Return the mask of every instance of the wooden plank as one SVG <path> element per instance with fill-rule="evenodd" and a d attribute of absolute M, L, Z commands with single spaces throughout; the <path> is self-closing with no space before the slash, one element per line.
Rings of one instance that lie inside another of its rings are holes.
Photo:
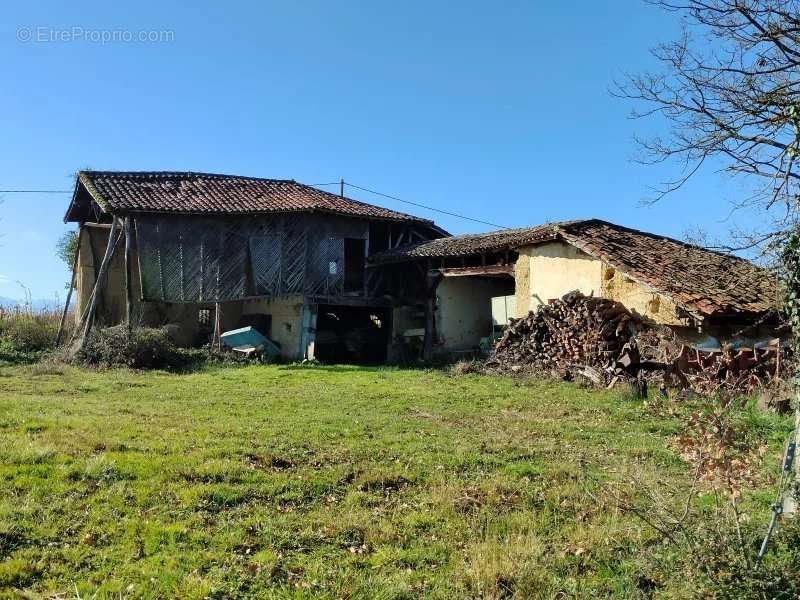
<path fill-rule="evenodd" d="M 59 346 L 63 335 L 66 319 L 73 291 L 76 284 L 76 278 L 78 261 L 83 233 L 83 226 L 79 226 L 75 252 L 73 259 L 71 279 L 63 311 L 61 317 L 57 336 L 55 342 L 55 347 Z"/>
<path fill-rule="evenodd" d="M 446 277 L 481 276 L 499 277 L 504 276 L 513 276 L 514 272 L 514 264 L 508 264 L 504 265 L 490 265 L 470 267 L 442 268 L 435 271 Z"/>
<path fill-rule="evenodd" d="M 384 308 L 393 306 L 391 300 L 383 297 L 338 296 L 334 296 L 321 294 L 312 294 L 305 297 L 307 302 L 319 304 L 326 304 L 342 306 L 365 307 L 369 307 Z"/>

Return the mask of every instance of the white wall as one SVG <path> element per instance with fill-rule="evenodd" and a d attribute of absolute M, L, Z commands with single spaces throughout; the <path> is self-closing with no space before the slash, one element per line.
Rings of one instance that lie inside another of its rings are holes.
<path fill-rule="evenodd" d="M 495 278 L 465 277 L 446 277 L 438 284 L 437 291 L 436 330 L 440 349 L 448 351 L 468 350 L 478 346 L 481 338 L 490 337 L 492 329 L 492 310 L 491 297 L 507 295 L 510 282 Z"/>
<path fill-rule="evenodd" d="M 533 246 L 518 249 L 519 257 L 515 267 L 517 306 L 517 316 L 522 317 L 542 303 L 546 303 L 550 300 L 559 298 L 570 291 L 578 290 L 587 295 L 600 296 L 602 288 L 603 263 L 569 244 L 561 241 Z"/>

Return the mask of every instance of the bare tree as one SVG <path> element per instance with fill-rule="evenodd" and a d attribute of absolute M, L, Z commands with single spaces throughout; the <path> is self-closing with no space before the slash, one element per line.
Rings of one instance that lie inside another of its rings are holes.
<path fill-rule="evenodd" d="M 657 188 L 654 201 L 681 187 L 707 162 L 714 162 L 731 174 L 747 176 L 750 187 L 747 196 L 737 202 L 736 208 L 758 208 L 765 217 L 766 226 L 760 231 L 740 231 L 733 249 L 775 248 L 800 221 L 800 56 L 800 0 L 646 0 L 652 4 L 680 15 L 683 27 L 679 40 L 656 46 L 652 53 L 664 68 L 662 72 L 628 75 L 614 85 L 613 94 L 636 101 L 635 117 L 663 116 L 671 125 L 667 136 L 638 139 L 644 162 L 655 163 L 675 159 L 682 163 L 681 175 Z"/>

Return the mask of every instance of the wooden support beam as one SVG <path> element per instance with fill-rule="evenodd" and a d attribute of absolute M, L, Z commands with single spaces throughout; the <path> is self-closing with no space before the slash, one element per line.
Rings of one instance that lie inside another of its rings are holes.
<path fill-rule="evenodd" d="M 429 274 L 426 278 L 426 295 L 424 307 L 425 319 L 425 332 L 423 342 L 423 361 L 432 361 L 434 354 L 434 347 L 436 336 L 436 323 L 435 319 L 436 301 L 436 292 L 441 276 L 437 273 L 430 274 L 431 261 L 428 259 L 426 267 Z"/>
<path fill-rule="evenodd" d="M 217 302 L 215 303 L 214 322 L 214 328 L 212 336 L 212 341 L 210 346 L 212 353 L 215 349 L 219 353 L 221 350 L 221 303 Z"/>
<path fill-rule="evenodd" d="M 109 266 L 113 257 L 116 246 L 119 239 L 117 232 L 119 222 L 117 218 L 114 218 L 109 234 L 106 250 L 88 303 L 76 327 L 73 337 L 73 341 L 76 335 L 80 333 L 79 344 L 74 350 L 80 349 L 93 326 L 98 297 L 101 293 Z"/>
<path fill-rule="evenodd" d="M 97 250 L 94 241 L 91 228 L 86 230 L 87 243 L 88 243 L 92 260 L 92 271 L 94 278 L 94 282 L 96 282 L 99 274 L 99 268 L 101 260 L 99 259 Z M 101 310 L 104 305 L 102 292 L 98 300 Z M 90 225 L 86 225 L 86 227 L 91 227 Z M 94 288 L 94 283 L 92 288 Z"/>
<path fill-rule="evenodd" d="M 440 269 L 437 271 L 445 277 L 482 276 L 493 277 L 506 277 L 513 276 L 514 270 L 513 265 L 485 265 L 487 266 L 461 267 L 456 267 Z"/>
<path fill-rule="evenodd" d="M 132 264 L 133 260 L 132 251 L 132 243 L 131 216 L 126 216 L 124 220 L 124 231 L 125 253 L 124 257 L 125 267 L 126 306 L 125 323 L 130 331 L 133 326 L 133 300 L 132 277 Z"/>

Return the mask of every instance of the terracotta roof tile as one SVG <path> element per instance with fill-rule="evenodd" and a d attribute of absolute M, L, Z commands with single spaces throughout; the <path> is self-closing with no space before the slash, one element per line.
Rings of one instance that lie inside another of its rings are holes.
<path fill-rule="evenodd" d="M 779 294 L 776 278 L 767 271 L 744 259 L 712 251 L 669 238 L 632 229 L 595 219 L 545 224 L 529 228 L 505 230 L 475 235 L 454 236 L 422 242 L 388 251 L 372 258 L 377 263 L 426 258 L 445 258 L 500 251 L 562 239 L 601 260 L 639 282 L 671 298 L 692 313 L 704 316 L 741 313 L 758 314 L 766 312 L 776 305 Z"/>
<path fill-rule="evenodd" d="M 319 211 L 351 216 L 400 221 L 433 222 L 410 215 L 350 199 L 290 180 L 265 179 L 226 175 L 185 172 L 129 172 L 81 171 L 78 177 L 79 185 L 85 186 L 94 200 L 109 212 L 159 212 L 201 214 L 253 214 L 258 213 Z M 68 210 L 67 221 L 71 217 Z"/>
<path fill-rule="evenodd" d="M 537 227 L 501 230 L 485 233 L 460 235 L 419 242 L 386 251 L 373 257 L 374 262 L 381 263 L 403 261 L 416 258 L 440 258 L 466 256 L 472 254 L 502 251 L 533 243 L 557 239 L 557 233 L 553 228 L 553 224 L 546 224 Z"/>
<path fill-rule="evenodd" d="M 779 288 L 775 275 L 742 258 L 709 250 L 670 238 L 640 231 L 597 220 L 590 220 L 555 226 L 562 238 L 592 256 L 598 258 L 637 281 L 669 297 L 691 312 L 704 316 L 744 313 L 757 314 L 764 313 L 777 305 L 779 300 Z"/>

